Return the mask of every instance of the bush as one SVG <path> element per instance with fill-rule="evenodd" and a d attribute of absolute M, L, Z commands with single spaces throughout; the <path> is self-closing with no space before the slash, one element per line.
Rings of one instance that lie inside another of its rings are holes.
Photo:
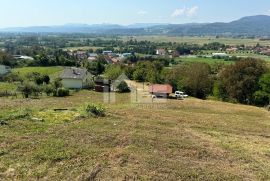
<path fill-rule="evenodd" d="M 61 88 L 63 85 L 60 78 L 58 78 L 54 80 L 53 85 L 56 89 Z"/>
<path fill-rule="evenodd" d="M 54 93 L 54 89 L 52 85 L 45 85 L 43 89 L 43 91 L 47 94 L 45 95 L 49 96 Z"/>
<path fill-rule="evenodd" d="M 94 81 L 91 81 L 87 83 L 84 87 L 86 89 L 93 90 L 95 88 L 95 84 Z"/>
<path fill-rule="evenodd" d="M 87 113 L 92 115 L 94 116 L 101 117 L 105 116 L 105 109 L 100 105 L 90 104 L 92 105 L 88 105 L 86 109 L 86 111 Z"/>
<path fill-rule="evenodd" d="M 129 88 L 127 83 L 125 81 L 121 81 L 119 85 L 118 84 L 117 88 L 120 93 L 130 92 L 130 88 Z"/>
<path fill-rule="evenodd" d="M 254 96 L 254 101 L 255 105 L 260 106 L 264 106 L 269 104 L 270 98 L 270 94 L 265 93 L 267 92 L 260 91 L 256 91 L 258 92 L 255 92 L 253 96 Z"/>
<path fill-rule="evenodd" d="M 56 91 L 54 92 L 54 96 L 59 97 L 65 97 L 70 95 L 69 89 L 61 88 L 60 88 L 56 89 Z"/>
<path fill-rule="evenodd" d="M 4 81 L 9 82 L 23 82 L 23 78 L 17 73 L 10 73 L 6 75 L 3 77 L 3 79 Z"/>
<path fill-rule="evenodd" d="M 25 98 L 27 98 L 31 95 L 38 96 L 38 95 L 41 91 L 41 87 L 40 87 L 32 82 L 25 82 L 24 84 L 18 87 L 18 90 L 21 91 Z"/>

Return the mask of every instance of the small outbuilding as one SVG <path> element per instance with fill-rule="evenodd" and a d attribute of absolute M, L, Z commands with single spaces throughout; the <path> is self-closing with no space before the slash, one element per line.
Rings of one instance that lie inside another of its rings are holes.
<path fill-rule="evenodd" d="M 169 96 L 173 91 L 173 87 L 171 85 L 167 84 L 156 84 L 149 86 L 149 91 L 151 94 L 156 96 L 157 97 L 169 97 Z"/>

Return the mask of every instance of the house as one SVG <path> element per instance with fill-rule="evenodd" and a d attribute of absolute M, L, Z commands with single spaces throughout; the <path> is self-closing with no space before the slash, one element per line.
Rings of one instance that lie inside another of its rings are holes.
<path fill-rule="evenodd" d="M 103 51 L 103 55 L 110 55 L 114 52 L 111 51 Z"/>
<path fill-rule="evenodd" d="M 228 57 L 228 54 L 226 53 L 212 53 L 212 56 L 215 57 Z"/>
<path fill-rule="evenodd" d="M 264 50 L 259 53 L 265 55 L 270 56 L 270 49 L 266 49 L 268 50 Z"/>
<path fill-rule="evenodd" d="M 96 61 L 98 57 L 98 54 L 94 53 L 89 53 L 88 56 L 88 61 L 91 62 Z"/>
<path fill-rule="evenodd" d="M 6 74 L 11 72 L 11 68 L 7 66 L 3 65 L 0 65 L 0 77 L 4 75 L 6 75 Z"/>
<path fill-rule="evenodd" d="M 111 59 L 113 64 L 116 64 L 122 61 L 120 60 L 123 58 L 117 57 L 115 58 L 113 58 Z"/>
<path fill-rule="evenodd" d="M 228 48 L 227 47 L 226 52 L 231 53 L 236 53 L 238 50 L 238 48 L 234 47 L 230 47 L 232 48 Z"/>
<path fill-rule="evenodd" d="M 60 76 L 61 80 L 62 78 L 62 83 L 65 88 L 72 89 L 81 89 L 87 87 L 87 85 L 93 81 L 93 77 L 91 73 L 89 73 L 86 69 L 71 67 L 70 68 L 66 68 Z"/>
<path fill-rule="evenodd" d="M 167 84 L 156 84 L 149 86 L 149 93 L 158 97 L 169 97 L 169 96 L 173 91 L 173 87 L 171 85 Z"/>
<path fill-rule="evenodd" d="M 111 57 L 110 56 L 106 56 L 104 57 L 106 62 L 108 63 L 106 64 L 112 64 L 113 62 Z"/>
<path fill-rule="evenodd" d="M 13 57 L 18 60 L 34 60 L 34 58 L 30 57 L 31 56 L 19 55 L 14 55 Z"/>
<path fill-rule="evenodd" d="M 158 49 L 156 52 L 157 55 L 163 56 L 167 54 L 166 50 L 164 49 Z"/>
<path fill-rule="evenodd" d="M 85 51 L 76 51 L 74 54 L 74 56 L 78 59 L 82 59 L 80 60 L 85 59 L 87 58 L 87 52 Z"/>
<path fill-rule="evenodd" d="M 131 54 L 133 53 L 124 53 L 120 56 L 123 58 L 126 58 L 133 55 Z"/>

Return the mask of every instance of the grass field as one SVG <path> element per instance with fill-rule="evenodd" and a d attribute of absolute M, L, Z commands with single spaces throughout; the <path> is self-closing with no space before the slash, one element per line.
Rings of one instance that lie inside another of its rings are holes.
<path fill-rule="evenodd" d="M 192 57 L 180 57 L 182 58 L 177 58 L 176 61 L 185 62 L 195 62 L 206 63 L 210 65 L 217 63 L 231 64 L 234 62 L 232 61 L 226 61 L 223 59 L 218 59 L 208 58 Z"/>
<path fill-rule="evenodd" d="M 191 98 L 183 101 L 171 100 L 163 104 L 131 104 L 129 94 L 116 95 L 116 103 L 104 104 L 107 110 L 105 118 L 84 117 L 84 105 L 91 102 L 103 103 L 103 94 L 94 92 L 82 91 L 66 98 L 21 99 L 15 100 L 0 98 L 0 119 L 8 119 L 8 125 L 0 125 L 0 180 L 89 180 L 93 179 L 100 180 L 270 180 L 270 113 L 261 108 L 210 101 L 203 101 Z M 68 108 L 68 111 L 54 112 L 53 108 Z"/>
<path fill-rule="evenodd" d="M 73 51 L 80 50 L 86 51 L 91 49 L 95 51 L 98 49 L 102 49 L 105 47 L 99 47 L 87 46 L 84 46 L 80 47 L 68 47 L 63 50 Z"/>
<path fill-rule="evenodd" d="M 242 45 L 240 44 L 249 45 L 255 45 L 258 43 L 262 45 L 269 45 L 270 41 L 261 41 L 258 39 L 245 39 L 229 38 L 225 38 L 205 37 L 190 37 L 184 36 L 186 37 L 176 36 L 133 36 L 132 38 L 137 40 L 139 41 L 148 40 L 146 41 L 161 42 L 169 42 L 186 43 L 203 44 L 207 43 L 218 42 L 223 43 L 229 45 Z M 131 37 L 125 36 L 122 37 L 122 40 L 127 41 L 131 39 Z"/>
<path fill-rule="evenodd" d="M 22 68 L 18 68 L 12 69 L 12 72 L 18 73 L 22 76 L 26 76 L 27 74 L 35 72 L 39 73 L 43 75 L 48 75 L 52 77 L 54 77 L 58 75 L 64 68 L 62 67 L 24 67 Z"/>
<path fill-rule="evenodd" d="M 0 92 L 3 91 L 15 91 L 17 89 L 17 85 L 16 85 L 13 83 L 0 82 Z"/>

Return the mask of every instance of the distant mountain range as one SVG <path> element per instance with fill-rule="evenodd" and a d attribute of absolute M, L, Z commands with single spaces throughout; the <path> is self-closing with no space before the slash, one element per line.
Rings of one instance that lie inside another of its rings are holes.
<path fill-rule="evenodd" d="M 238 35 L 249 36 L 270 36 L 270 16 L 262 15 L 252 16 L 242 18 L 238 20 L 227 23 L 218 22 L 216 23 L 203 23 L 181 24 L 153 24 L 141 23 L 125 26 L 114 24 L 98 24 L 94 25 L 82 24 L 69 24 L 58 26 L 40 26 L 24 27 L 10 28 L 0 29 L 0 32 L 11 32 L 34 33 L 84 33 L 101 34 L 124 35 L 177 35 L 181 36 L 188 35 L 223 35 L 234 36 Z"/>

